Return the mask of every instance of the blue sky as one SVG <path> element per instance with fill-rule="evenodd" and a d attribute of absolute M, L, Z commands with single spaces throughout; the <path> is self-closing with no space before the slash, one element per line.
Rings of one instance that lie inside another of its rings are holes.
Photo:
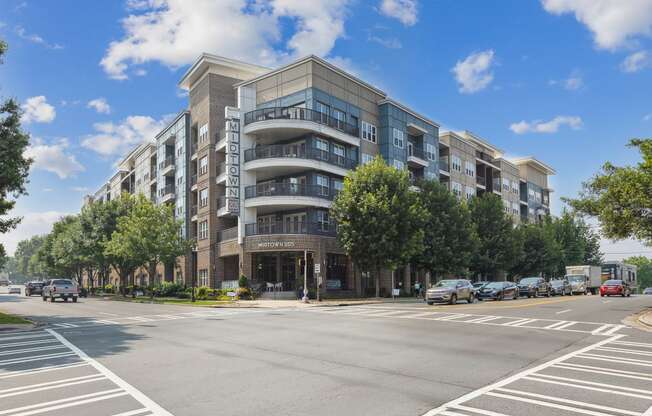
<path fill-rule="evenodd" d="M 473 131 L 513 156 L 533 155 L 555 167 L 553 212 L 561 211 L 560 197 L 576 195 L 582 184 L 607 160 L 617 164 L 635 164 L 638 154 L 624 146 L 631 137 L 649 137 L 652 126 L 652 0 L 427 0 L 257 0 L 182 1 L 178 0 L 135 0 L 102 2 L 58 1 L 0 0 L 0 35 L 11 47 L 0 72 L 0 97 L 16 97 L 26 108 L 25 127 L 32 135 L 30 154 L 37 160 L 30 175 L 29 195 L 20 198 L 14 214 L 24 216 L 23 225 L 0 239 L 12 253 L 17 241 L 36 233 L 44 233 L 61 214 L 78 212 L 84 194 L 96 190 L 112 173 L 115 162 L 133 145 L 153 137 L 168 116 L 186 107 L 188 98 L 176 85 L 186 67 L 203 51 L 272 66 L 312 53 L 328 58 L 388 92 L 391 96 L 442 124 L 442 128 Z M 651 250 L 635 242 L 603 243 L 603 249 L 611 259 Z"/>

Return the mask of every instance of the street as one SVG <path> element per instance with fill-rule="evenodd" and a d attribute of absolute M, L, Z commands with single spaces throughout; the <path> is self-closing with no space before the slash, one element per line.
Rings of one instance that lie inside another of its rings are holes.
<path fill-rule="evenodd" d="M 41 298 L 0 294 L 0 309 L 45 323 L 32 331 L 0 333 L 0 415 L 179 415 L 446 415 L 450 416 L 503 415 L 652 415 L 652 335 L 622 320 L 652 305 L 652 297 L 602 298 L 595 296 L 556 297 L 497 302 L 430 306 L 412 301 L 354 306 L 293 308 L 206 308 L 84 299 L 75 304 L 42 302 Z"/>

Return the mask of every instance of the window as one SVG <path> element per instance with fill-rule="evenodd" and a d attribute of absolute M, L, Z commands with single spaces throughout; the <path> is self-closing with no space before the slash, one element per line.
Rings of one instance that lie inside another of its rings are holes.
<path fill-rule="evenodd" d="M 393 130 L 393 141 L 395 146 L 399 148 L 403 148 L 404 146 L 404 132 L 395 128 Z"/>
<path fill-rule="evenodd" d="M 201 207 L 203 207 L 207 206 L 208 202 L 208 188 L 203 188 L 205 189 L 200 190 L 199 195 L 199 203 Z"/>
<path fill-rule="evenodd" d="M 461 197 L 462 195 L 462 186 L 460 183 L 456 182 L 452 181 L 454 182 L 451 182 L 451 190 L 457 197 Z"/>
<path fill-rule="evenodd" d="M 541 202 L 542 200 L 542 196 L 541 192 L 537 192 L 539 191 L 535 192 L 535 198 L 536 202 Z"/>
<path fill-rule="evenodd" d="M 328 211 L 317 211 L 317 217 L 318 229 L 321 231 L 327 231 L 329 227 L 329 215 Z"/>
<path fill-rule="evenodd" d="M 365 153 L 361 153 L 361 163 L 364 164 L 371 162 L 374 158 L 374 156 L 370 154 Z"/>
<path fill-rule="evenodd" d="M 315 148 L 319 151 L 317 156 L 322 159 L 326 159 L 329 152 L 329 142 L 325 140 L 320 138 L 316 138 L 315 141 Z"/>
<path fill-rule="evenodd" d="M 507 200 L 502 199 L 504 200 L 502 200 L 504 207 L 504 211 L 509 214 L 510 212 L 510 202 Z"/>
<path fill-rule="evenodd" d="M 503 178 L 502 180 L 502 184 L 503 190 L 508 191 L 510 190 L 510 180 L 506 178 Z"/>
<path fill-rule="evenodd" d="M 429 143 L 427 143 L 426 146 L 426 156 L 427 160 L 432 161 L 434 161 L 436 158 L 436 149 L 434 145 Z"/>
<path fill-rule="evenodd" d="M 208 169 L 208 158 L 209 157 L 205 156 L 201 158 L 199 162 L 199 175 L 202 175 L 207 173 Z"/>
<path fill-rule="evenodd" d="M 198 271 L 198 282 L 200 286 L 209 286 L 208 275 L 208 269 L 201 269 L 199 270 Z"/>
<path fill-rule="evenodd" d="M 471 177 L 475 177 L 475 163 L 470 161 L 466 161 L 465 164 L 465 174 Z"/>
<path fill-rule="evenodd" d="M 323 175 L 316 175 L 316 184 L 318 185 L 319 189 L 319 195 L 326 196 L 330 195 L 329 194 L 329 178 Z"/>
<path fill-rule="evenodd" d="M 350 115 L 352 116 L 348 117 L 350 118 L 350 124 L 355 127 L 358 127 L 358 117 Z"/>
<path fill-rule="evenodd" d="M 519 189 L 519 185 L 518 181 L 512 181 L 511 186 L 511 190 L 513 194 L 519 195 L 520 191 Z"/>
<path fill-rule="evenodd" d="M 451 167 L 453 171 L 461 172 L 462 170 L 462 161 L 460 157 L 454 155 L 452 156 L 451 157 Z"/>
<path fill-rule="evenodd" d="M 406 167 L 405 166 L 403 162 L 398 160 L 394 160 L 393 162 L 393 166 L 398 170 L 402 170 Z"/>
<path fill-rule="evenodd" d="M 202 240 L 203 239 L 207 239 L 208 237 L 208 222 L 209 221 L 205 220 L 199 223 L 198 232 L 198 239 Z"/>
<path fill-rule="evenodd" d="M 208 140 L 208 124 L 203 124 L 199 129 L 199 143 L 203 143 Z"/>
<path fill-rule="evenodd" d="M 518 202 L 512 202 L 512 212 L 515 216 L 516 215 L 520 213 L 520 207 Z"/>
<path fill-rule="evenodd" d="M 376 126 L 372 124 L 365 121 L 362 121 L 362 138 L 369 141 L 373 143 L 377 143 Z"/>
<path fill-rule="evenodd" d="M 528 196 L 533 199 L 534 199 L 534 195 L 535 193 L 533 189 L 528 189 Z"/>
<path fill-rule="evenodd" d="M 181 176 L 180 175 L 177 179 L 177 185 L 179 185 L 179 186 L 183 184 L 183 177 Z"/>
<path fill-rule="evenodd" d="M 333 182 L 333 189 L 335 192 L 339 192 L 343 190 L 343 181 L 339 179 L 334 179 Z"/>
<path fill-rule="evenodd" d="M 334 144 L 333 147 L 333 153 L 337 156 L 342 157 L 340 158 L 345 158 L 346 151 L 344 146 L 338 144 Z"/>
<path fill-rule="evenodd" d="M 318 101 L 316 101 L 315 104 L 315 110 L 319 113 L 320 122 L 325 123 L 326 123 L 330 114 L 330 106 Z"/>
<path fill-rule="evenodd" d="M 336 123 L 336 127 L 339 129 L 343 129 L 346 121 L 346 113 L 342 111 L 337 109 L 333 109 L 333 119 L 334 117 Z"/>
<path fill-rule="evenodd" d="M 465 192 L 467 200 L 469 200 L 473 197 L 475 196 L 475 190 L 474 188 L 469 186 L 465 186 Z"/>

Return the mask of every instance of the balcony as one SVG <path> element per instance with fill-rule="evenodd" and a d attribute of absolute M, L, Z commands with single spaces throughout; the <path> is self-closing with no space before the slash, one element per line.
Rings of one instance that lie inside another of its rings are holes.
<path fill-rule="evenodd" d="M 217 215 L 218 217 L 222 217 L 234 215 L 233 213 L 227 212 L 226 202 L 226 198 L 227 197 L 223 196 L 217 198 Z"/>
<path fill-rule="evenodd" d="M 175 195 L 175 186 L 172 184 L 168 185 L 167 185 L 159 190 L 158 194 L 160 199 L 160 202 L 163 203 L 174 199 Z"/>
<path fill-rule="evenodd" d="M 423 150 L 417 147 L 411 143 L 408 143 L 407 148 L 407 159 L 408 165 L 416 167 L 424 167 L 428 166 L 428 162 L 425 157 Z"/>
<path fill-rule="evenodd" d="M 225 183 L 226 181 L 226 164 L 227 163 L 223 162 L 217 165 L 216 170 L 216 183 L 218 184 Z"/>
<path fill-rule="evenodd" d="M 156 166 L 154 166 L 150 168 L 150 183 L 155 182 L 157 179 L 157 170 Z"/>
<path fill-rule="evenodd" d="M 264 169 L 274 176 L 281 174 L 281 170 L 286 173 L 291 170 L 298 171 L 309 169 L 322 170 L 342 176 L 346 175 L 347 171 L 356 167 L 358 163 L 358 160 L 351 159 L 326 151 L 314 148 L 306 148 L 305 146 L 275 145 L 265 145 L 245 150 L 244 159 L 246 164 L 244 168 L 248 170 Z"/>
<path fill-rule="evenodd" d="M 298 222 L 284 223 L 282 221 L 263 224 L 250 223 L 245 225 L 245 236 L 270 235 L 297 234 L 317 235 L 335 237 L 336 235 L 336 228 L 335 224 L 328 223 L 308 222 Z"/>
<path fill-rule="evenodd" d="M 446 157 L 440 157 L 439 160 L 439 168 L 440 172 L 447 174 L 450 174 L 450 168 L 448 156 L 444 156 Z"/>
<path fill-rule="evenodd" d="M 244 133 L 249 134 L 269 135 L 274 140 L 293 137 L 310 132 L 327 135 L 354 146 L 359 146 L 359 130 L 358 126 L 333 117 L 325 113 L 305 108 L 293 107 L 274 107 L 251 111 L 245 114 L 244 121 Z"/>
<path fill-rule="evenodd" d="M 310 206 L 329 208 L 336 192 L 329 188 L 316 185 L 308 185 L 288 183 L 267 183 L 245 187 L 245 207 L 275 206 L 283 206 L 289 209 Z"/>
<path fill-rule="evenodd" d="M 190 178 L 190 186 L 193 187 L 197 184 L 197 176 L 196 174 L 192 174 Z"/>
<path fill-rule="evenodd" d="M 486 187 L 486 178 L 481 176 L 476 176 L 476 184 L 477 186 Z"/>
<path fill-rule="evenodd" d="M 492 180 L 492 190 L 494 193 L 501 194 L 501 178 L 499 177 L 494 177 Z"/>
<path fill-rule="evenodd" d="M 217 238 L 218 241 L 224 241 L 233 240 L 238 238 L 238 226 L 218 231 Z"/>
<path fill-rule="evenodd" d="M 191 160 L 195 159 L 197 157 L 197 153 L 198 147 L 197 143 L 192 143 L 190 147 L 190 150 Z"/>
<path fill-rule="evenodd" d="M 191 214 L 191 218 L 197 216 L 198 209 L 197 205 L 193 205 L 190 210 Z"/>
<path fill-rule="evenodd" d="M 170 174 L 174 175 L 174 167 L 175 163 L 174 158 L 173 156 L 169 156 L 159 163 L 159 170 L 161 174 L 161 175 L 165 176 Z"/>

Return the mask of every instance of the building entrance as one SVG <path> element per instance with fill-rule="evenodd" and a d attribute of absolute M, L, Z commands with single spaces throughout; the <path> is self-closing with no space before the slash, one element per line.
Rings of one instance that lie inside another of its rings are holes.
<path fill-rule="evenodd" d="M 262 289 L 268 291 L 294 291 L 303 286 L 304 278 L 304 252 L 266 252 L 264 253 L 253 253 L 254 277 L 255 281 L 262 284 Z M 308 253 L 308 274 L 309 286 L 313 284 L 313 263 L 311 253 Z"/>

